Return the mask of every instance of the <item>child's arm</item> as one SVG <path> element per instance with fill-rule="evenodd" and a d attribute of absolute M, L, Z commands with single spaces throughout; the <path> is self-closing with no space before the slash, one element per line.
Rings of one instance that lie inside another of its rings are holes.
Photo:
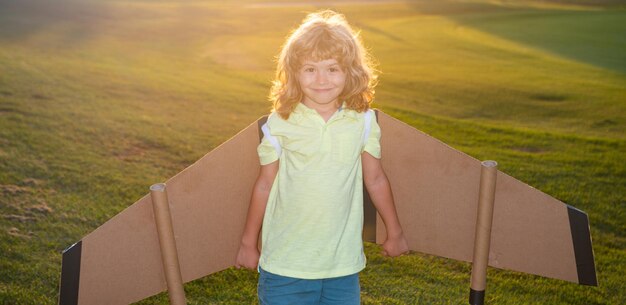
<path fill-rule="evenodd" d="M 235 268 L 239 268 L 244 267 L 250 269 L 256 270 L 260 256 L 258 246 L 258 239 L 262 224 L 269 194 L 278 170 L 279 161 L 274 162 L 266 165 L 262 165 L 259 175 L 254 185 L 243 234 L 236 260 Z"/>
<path fill-rule="evenodd" d="M 372 200 L 385 225 L 387 233 L 387 238 L 383 245 L 383 255 L 392 257 L 401 255 L 409 251 L 408 244 L 403 234 L 402 228 L 399 221 L 395 207 L 394 201 L 389 182 L 382 167 L 380 160 L 374 157 L 365 151 L 362 155 L 362 162 L 364 182 Z"/>

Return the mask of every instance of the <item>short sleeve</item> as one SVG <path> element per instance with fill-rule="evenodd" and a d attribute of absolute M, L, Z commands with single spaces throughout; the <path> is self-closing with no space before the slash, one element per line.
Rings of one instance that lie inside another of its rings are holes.
<path fill-rule="evenodd" d="M 271 134 L 271 130 L 269 126 L 271 119 L 271 114 L 267 122 L 262 127 L 262 131 L 264 135 L 260 143 L 257 148 L 257 152 L 260 160 L 260 165 L 266 165 L 271 163 L 279 159 L 280 145 L 275 137 Z"/>
<path fill-rule="evenodd" d="M 365 141 L 364 150 L 377 159 L 381 159 L 381 148 L 380 143 L 381 131 L 376 119 L 376 116 L 372 112 L 372 116 L 370 128 L 369 135 Z M 374 110 L 367 110 L 370 111 Z"/>

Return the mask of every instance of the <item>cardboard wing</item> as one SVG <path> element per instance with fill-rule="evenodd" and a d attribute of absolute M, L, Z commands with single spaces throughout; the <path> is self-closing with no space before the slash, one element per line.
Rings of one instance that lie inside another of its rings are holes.
<path fill-rule="evenodd" d="M 234 266 L 234 261 L 243 229 L 252 189 L 260 168 L 256 148 L 260 140 L 259 128 L 255 122 L 166 182 L 173 228 L 183 281 L 187 282 Z M 76 304 L 102 305 L 127 304 L 144 299 L 167 289 L 150 195 L 147 195 L 102 225 L 64 252 L 63 259 L 59 304 Z"/>
<path fill-rule="evenodd" d="M 409 126 L 379 111 L 377 115 L 382 131 L 383 166 L 391 183 L 399 216 L 412 250 L 471 262 L 480 174 L 480 162 Z M 263 117 L 166 182 L 182 278 L 186 282 L 232 267 L 244 225 L 252 187 L 260 170 L 256 148 L 262 135 L 259 127 L 266 121 Z M 490 266 L 545 276 L 590 285 L 596 285 L 595 272 L 587 215 L 503 173 L 498 173 L 490 258 Z M 64 251 L 63 256 L 59 304 L 127 304 L 138 301 L 167 289 L 150 195 L 142 198 Z M 385 239 L 384 226 L 371 207 L 366 207 L 365 237 L 381 242 Z"/>
<path fill-rule="evenodd" d="M 378 119 L 382 132 L 383 166 L 391 184 L 397 211 L 411 250 L 464 261 L 472 261 L 481 169 L 481 162 L 402 122 L 378 111 Z M 597 285 L 588 219 L 586 214 L 498 170 L 497 176 L 489 261 L 489 266 L 549 277 L 587 285 Z M 382 220 L 378 218 L 376 240 L 380 244 L 386 237 Z"/>

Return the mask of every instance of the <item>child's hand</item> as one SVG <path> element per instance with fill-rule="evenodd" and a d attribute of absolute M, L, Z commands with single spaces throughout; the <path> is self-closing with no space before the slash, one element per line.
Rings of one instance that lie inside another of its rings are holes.
<path fill-rule="evenodd" d="M 382 255 L 386 256 L 393 257 L 399 256 L 408 252 L 409 250 L 408 244 L 402 232 L 399 236 L 389 237 L 387 239 L 383 244 L 383 248 Z"/>
<path fill-rule="evenodd" d="M 260 256 L 259 249 L 255 246 L 246 246 L 242 244 L 239 249 L 236 260 L 235 269 L 245 268 L 255 270 L 257 269 Z"/>

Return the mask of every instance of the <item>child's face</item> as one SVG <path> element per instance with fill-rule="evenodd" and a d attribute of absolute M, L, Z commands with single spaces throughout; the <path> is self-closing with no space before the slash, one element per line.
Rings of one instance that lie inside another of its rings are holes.
<path fill-rule="evenodd" d="M 303 103 L 308 106 L 315 109 L 326 106 L 339 106 L 338 99 L 344 88 L 346 79 L 346 74 L 335 59 L 329 59 L 316 62 L 309 60 L 305 61 L 298 72 L 298 78 L 301 89 L 304 94 L 304 99 Z"/>

